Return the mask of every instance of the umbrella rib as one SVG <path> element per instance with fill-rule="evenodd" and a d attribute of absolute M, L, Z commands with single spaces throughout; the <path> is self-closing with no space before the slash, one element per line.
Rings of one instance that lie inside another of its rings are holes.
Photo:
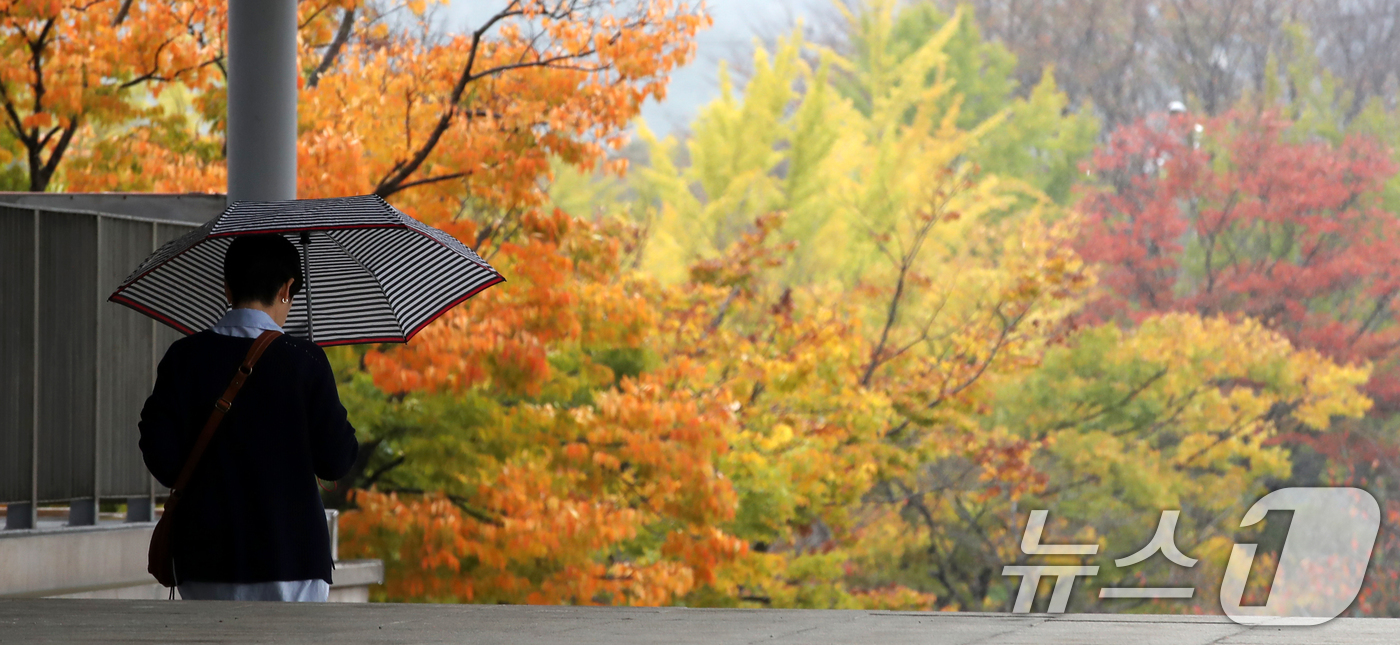
<path fill-rule="evenodd" d="M 115 294 L 109 297 L 109 301 L 122 305 L 148 316 L 170 327 L 187 335 L 196 333 L 188 327 L 176 321 L 172 318 L 148 306 L 142 304 L 124 295 L 119 294 Z"/>
<path fill-rule="evenodd" d="M 482 291 L 492 286 L 506 281 L 499 273 L 495 273 L 493 277 L 489 279 L 447 305 L 439 309 L 416 327 L 412 331 L 406 338 L 404 342 L 410 341 L 412 336 L 416 336 L 420 331 L 443 315 L 448 311 L 476 295 Z"/>

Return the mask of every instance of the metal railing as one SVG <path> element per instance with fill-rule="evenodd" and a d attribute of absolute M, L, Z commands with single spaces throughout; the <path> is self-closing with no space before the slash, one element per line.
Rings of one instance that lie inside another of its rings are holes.
<path fill-rule="evenodd" d="M 70 503 L 69 524 L 94 524 L 102 501 L 119 500 L 128 503 L 128 520 L 150 520 L 155 498 L 168 492 L 146 470 L 138 447 L 140 410 L 151 389 L 160 357 L 180 333 L 136 312 L 105 300 L 122 279 L 156 248 L 199 225 L 193 223 L 96 212 L 0 204 L 0 503 L 8 503 L 6 528 L 33 528 L 40 503 Z"/>

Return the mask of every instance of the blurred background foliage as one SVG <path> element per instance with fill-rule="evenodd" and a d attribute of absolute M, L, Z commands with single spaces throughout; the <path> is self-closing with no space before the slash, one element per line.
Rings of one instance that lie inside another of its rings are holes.
<path fill-rule="evenodd" d="M 1030 510 L 1050 509 L 1045 542 L 1098 544 L 1100 556 L 1059 559 L 1105 566 L 1073 594 L 1072 611 L 1216 612 L 1218 583 L 1231 544 L 1258 537 L 1235 528 L 1246 507 L 1269 490 L 1288 485 L 1360 485 L 1381 500 L 1386 522 L 1355 614 L 1397 615 L 1397 362 L 1400 273 L 1396 47 L 1400 2 L 1069 0 L 1042 3 L 849 1 L 833 4 L 823 23 L 785 27 L 719 65 L 720 93 L 681 131 L 657 134 L 637 117 L 645 99 L 664 99 L 668 75 L 691 60 L 705 9 L 662 0 L 618 4 L 506 1 L 475 35 L 443 31 L 429 3 L 337 0 L 302 3 L 300 196 L 376 193 L 478 249 L 510 280 L 452 311 L 407 344 L 330 350 L 363 449 L 357 466 L 324 499 L 344 511 L 342 553 L 383 558 L 389 568 L 376 598 L 401 601 L 1008 610 L 1020 579 L 1001 576 L 1002 566 L 1035 562 L 1018 549 Z M 223 2 L 98 3 L 17 2 L 0 9 L 6 129 L 0 130 L 0 189 L 220 191 L 224 183 Z M 1174 543 L 1201 563 L 1187 569 L 1156 558 L 1124 569 L 1106 565 L 1148 543 L 1164 510 L 1181 510 Z M 1098 600 L 1100 586 L 1195 586 L 1191 601 Z M 83 66 L 72 42 L 104 50 L 101 70 Z M 1253 587 L 1266 587 L 1273 556 L 1262 553 Z"/>

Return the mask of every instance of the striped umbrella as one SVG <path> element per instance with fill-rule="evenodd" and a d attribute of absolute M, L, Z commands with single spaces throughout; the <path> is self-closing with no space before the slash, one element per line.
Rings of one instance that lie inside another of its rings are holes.
<path fill-rule="evenodd" d="M 281 233 L 300 247 L 305 274 L 303 291 L 294 299 L 285 327 L 288 333 L 311 339 L 323 346 L 357 343 L 406 342 L 445 311 L 505 279 L 472 250 L 452 236 L 405 215 L 374 194 L 342 198 L 264 202 L 235 202 L 215 219 L 156 250 L 124 281 L 108 299 L 135 309 L 187 334 L 211 327 L 229 308 L 224 295 L 222 261 L 234 236 L 263 233 Z"/>

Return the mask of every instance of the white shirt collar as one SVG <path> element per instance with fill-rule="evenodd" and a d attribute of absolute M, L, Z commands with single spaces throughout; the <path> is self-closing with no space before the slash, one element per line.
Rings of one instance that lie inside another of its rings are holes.
<path fill-rule="evenodd" d="M 222 335 L 247 338 L 256 338 L 265 330 L 284 331 L 268 314 L 260 310 L 248 308 L 236 308 L 230 310 L 216 323 L 210 329 L 214 332 Z"/>

